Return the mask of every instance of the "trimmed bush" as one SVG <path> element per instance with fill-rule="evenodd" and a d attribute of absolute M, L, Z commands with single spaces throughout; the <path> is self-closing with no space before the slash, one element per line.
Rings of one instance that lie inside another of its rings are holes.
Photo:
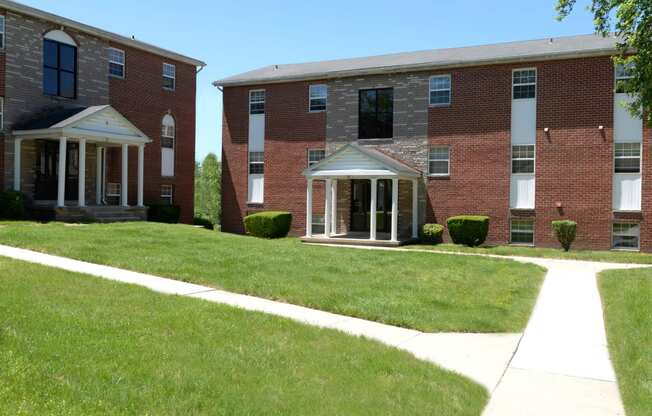
<path fill-rule="evenodd" d="M 573 221 L 569 220 L 559 220 L 557 221 L 552 221 L 552 225 L 553 231 L 555 235 L 560 243 L 564 251 L 569 251 L 574 240 L 576 236 L 577 223 Z"/>
<path fill-rule="evenodd" d="M 486 239 L 489 227 L 489 217 L 485 216 L 463 215 L 449 218 L 447 219 L 448 230 L 452 240 L 456 244 L 461 244 L 473 247 L 481 245 Z"/>
<path fill-rule="evenodd" d="M 428 223 L 423 225 L 421 232 L 421 238 L 424 242 L 433 243 L 439 243 L 442 241 L 442 237 L 444 229 L 443 225 L 437 224 Z"/>
<path fill-rule="evenodd" d="M 196 225 L 201 226 L 207 229 L 212 230 L 214 229 L 214 224 L 208 219 L 201 217 L 197 217 L 197 216 L 193 218 L 193 225 Z"/>
<path fill-rule="evenodd" d="M 169 223 L 171 224 L 179 222 L 180 214 L 181 210 L 179 206 L 174 205 L 158 204 L 149 205 L 147 216 L 147 220 L 151 222 Z"/>
<path fill-rule="evenodd" d="M 287 236 L 290 230 L 292 220 L 292 216 L 289 212 L 277 211 L 268 211 L 266 212 L 259 212 L 248 216 L 244 218 L 244 223 L 247 234 L 257 237 L 264 238 L 281 238 Z"/>
<path fill-rule="evenodd" d="M 10 190 L 8 191 L 0 192 L 0 219 L 5 219 L 16 220 L 25 218 L 26 212 L 24 196 L 21 192 Z"/>

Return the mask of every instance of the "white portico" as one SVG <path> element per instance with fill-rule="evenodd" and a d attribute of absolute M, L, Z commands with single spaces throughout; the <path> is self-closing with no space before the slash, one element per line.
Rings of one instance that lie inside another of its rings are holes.
<path fill-rule="evenodd" d="M 305 170 L 303 174 L 307 179 L 306 214 L 306 233 L 303 240 L 313 242 L 338 242 L 397 245 L 404 241 L 418 237 L 418 184 L 421 177 L 421 172 L 375 149 L 352 143 L 342 147 L 318 163 Z M 313 185 L 315 181 L 324 181 L 324 232 L 319 234 L 313 233 Z M 403 209 L 409 214 L 407 235 L 399 235 L 399 195 L 405 195 L 409 198 L 408 203 Z M 347 185 L 348 200 L 344 201 L 342 196 L 338 196 L 338 189 L 343 189 L 342 182 Z M 343 221 L 337 210 L 344 206 L 350 210 Z M 409 184 L 410 191 L 407 195 L 401 187 L 400 183 Z"/>
<path fill-rule="evenodd" d="M 45 205 L 53 198 L 54 206 L 58 210 L 72 208 L 82 209 L 106 205 L 106 153 L 108 148 L 121 148 L 121 165 L 119 207 L 129 208 L 129 147 L 137 147 L 137 207 L 144 207 L 144 149 L 146 144 L 152 142 L 147 136 L 110 105 L 83 108 L 62 110 L 43 114 L 25 123 L 19 124 L 12 133 L 14 140 L 14 156 L 13 189 L 27 193 L 36 188 L 28 197 L 37 204 Z M 22 154 L 22 148 L 27 140 L 41 143 L 41 148 L 50 150 L 41 152 L 29 163 L 33 163 L 39 183 L 34 184 L 35 178 L 28 179 L 23 177 L 30 169 L 24 169 L 22 165 L 25 159 Z M 90 203 L 86 200 L 87 190 L 87 160 L 89 156 L 87 145 L 94 149 L 93 157 L 95 172 L 89 176 L 95 179 L 94 190 L 95 200 Z M 76 201 L 70 201 L 71 189 L 67 189 L 71 183 L 78 187 L 74 191 Z M 75 158 L 74 169 L 71 169 L 70 157 Z"/>

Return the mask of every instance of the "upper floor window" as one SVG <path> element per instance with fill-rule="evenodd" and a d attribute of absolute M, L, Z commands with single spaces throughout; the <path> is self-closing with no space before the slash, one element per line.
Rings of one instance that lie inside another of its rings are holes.
<path fill-rule="evenodd" d="M 125 51 L 115 48 L 109 48 L 109 74 L 114 77 L 123 78 L 125 77 Z"/>
<path fill-rule="evenodd" d="M 176 81 L 176 66 L 172 64 L 163 63 L 163 69 L 162 73 L 163 79 L 163 88 L 169 90 L 174 90 Z"/>
<path fill-rule="evenodd" d="M 513 99 L 521 99 L 536 98 L 536 84 L 537 76 L 536 69 L 522 69 L 513 71 Z"/>
<path fill-rule="evenodd" d="M 162 119 L 161 147 L 168 148 L 174 148 L 175 132 L 175 120 L 171 115 L 167 114 Z"/>
<path fill-rule="evenodd" d="M 438 75 L 430 77 L 429 86 L 429 99 L 430 105 L 435 106 L 443 106 L 450 105 L 451 101 L 451 75 Z"/>
<path fill-rule="evenodd" d="M 614 150 L 614 173 L 640 173 L 641 167 L 641 143 L 615 143 Z"/>
<path fill-rule="evenodd" d="M 384 88 L 380 89 L 359 90 L 359 139 L 388 138 L 393 138 L 393 88 Z"/>
<path fill-rule="evenodd" d="M 5 45 L 5 17 L 4 15 L 0 15 L 0 49 L 4 49 Z"/>
<path fill-rule="evenodd" d="M 309 111 L 314 112 L 322 111 L 326 110 L 327 98 L 327 85 L 321 84 L 316 85 L 310 85 L 309 90 Z"/>
<path fill-rule="evenodd" d="M 620 64 L 615 67 L 616 92 L 617 93 L 624 93 L 627 83 L 633 78 L 634 62 L 624 65 Z"/>
<path fill-rule="evenodd" d="M 72 98 L 76 98 L 77 68 L 77 49 L 76 45 L 70 36 L 59 30 L 48 32 L 45 36 L 43 50 L 43 81 L 44 93 L 48 95 Z"/>
<path fill-rule="evenodd" d="M 432 146 L 429 151 L 429 174 L 436 176 L 448 176 L 450 173 L 450 152 L 448 146 Z"/>
<path fill-rule="evenodd" d="M 514 145 L 512 148 L 512 174 L 532 174 L 535 170 L 535 145 Z"/>
<path fill-rule="evenodd" d="M 249 114 L 265 114 L 265 90 L 250 90 L 249 93 Z"/>
<path fill-rule="evenodd" d="M 325 150 L 323 149 L 309 149 L 308 152 L 308 165 L 309 167 L 319 162 L 325 158 Z"/>

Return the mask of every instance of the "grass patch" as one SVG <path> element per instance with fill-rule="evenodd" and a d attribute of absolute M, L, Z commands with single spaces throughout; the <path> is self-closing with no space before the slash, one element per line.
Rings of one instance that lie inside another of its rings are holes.
<path fill-rule="evenodd" d="M 416 359 L 407 353 L 361 338 L 351 337 L 335 331 L 305 326 L 288 320 L 193 299 L 161 295 L 139 287 L 0 258 L 0 397 L 1 414 L 114 414 L 325 415 L 428 414 L 451 415 L 479 415 L 489 396 L 482 387 L 462 377 Z"/>
<path fill-rule="evenodd" d="M 65 227 L 60 224 L 15 223 L 0 230 L 0 243 L 12 245 L 89 261 L 211 286 L 231 291 L 259 296 L 328 311 L 426 331 L 487 332 L 517 332 L 522 330 L 527 322 L 544 274 L 543 268 L 501 260 L 445 255 L 309 246 L 295 239 L 266 240 L 205 230 L 188 226 L 147 223 L 91 224 L 79 227 Z"/>
<path fill-rule="evenodd" d="M 599 284 L 605 311 L 605 316 L 610 354 L 615 366 L 621 393 L 628 416 L 648 416 L 652 409 L 652 269 L 633 269 L 631 270 L 615 270 L 602 272 L 599 277 Z"/>
<path fill-rule="evenodd" d="M 405 247 L 411 249 L 429 250 L 443 252 L 456 252 L 478 254 L 488 254 L 502 256 L 516 256 L 590 261 L 603 262 L 623 263 L 652 264 L 652 254 L 636 252 L 626 251 L 586 250 L 572 250 L 566 253 L 561 249 L 518 246 L 503 245 L 497 246 L 468 247 L 463 245 L 447 244 L 430 245 L 426 244 L 409 245 Z"/>

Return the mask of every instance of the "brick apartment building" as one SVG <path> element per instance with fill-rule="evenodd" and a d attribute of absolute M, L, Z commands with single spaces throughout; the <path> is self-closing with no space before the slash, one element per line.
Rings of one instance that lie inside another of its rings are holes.
<path fill-rule="evenodd" d="M 147 204 L 172 203 L 181 207 L 181 221 L 191 222 L 193 215 L 196 74 L 205 64 L 198 60 L 10 1 L 1 0 L 0 6 L 0 188 L 20 190 L 36 212 L 60 219 L 92 218 L 106 220 L 144 218 Z"/>
<path fill-rule="evenodd" d="M 445 223 L 447 217 L 462 214 L 488 215 L 491 222 L 488 242 L 558 246 L 551 230 L 551 220 L 572 219 L 579 223 L 575 247 L 599 249 L 639 249 L 652 252 L 652 130 L 630 115 L 619 102 L 631 99 L 615 87 L 629 77 L 626 68 L 615 68 L 610 57 L 616 53 L 615 39 L 588 35 L 290 65 L 272 65 L 215 82 L 223 88 L 223 231 L 243 232 L 242 217 L 259 210 L 289 210 L 294 214 L 293 232 L 316 242 L 336 238 L 397 244 L 418 235 L 418 227 L 425 222 Z"/>

